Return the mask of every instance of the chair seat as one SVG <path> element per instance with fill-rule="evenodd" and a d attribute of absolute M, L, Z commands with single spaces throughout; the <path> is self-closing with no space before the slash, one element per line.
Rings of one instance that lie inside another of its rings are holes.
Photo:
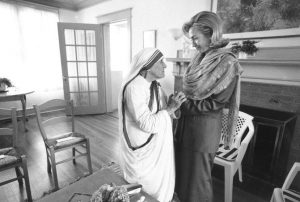
<path fill-rule="evenodd" d="M 1 158 L 0 161 L 0 168 L 10 167 L 12 165 L 22 161 L 21 156 L 18 150 L 14 148 L 10 147 L 8 148 L 6 148 L 0 149 L 0 155 L 4 155 L 4 158 Z"/>
<path fill-rule="evenodd" d="M 65 135 L 62 137 L 61 137 L 50 139 L 47 140 L 47 146 L 49 147 L 53 146 L 55 148 L 53 149 L 58 149 L 63 148 L 74 145 L 74 144 L 78 144 L 86 141 L 86 140 L 85 136 L 79 133 L 72 133 Z"/>
<path fill-rule="evenodd" d="M 300 200 L 300 193 L 291 189 L 286 189 L 288 190 L 283 190 L 283 197 L 285 201 L 286 202 L 299 202 Z"/>
<path fill-rule="evenodd" d="M 235 161 L 236 158 L 238 154 L 238 150 L 237 148 L 233 148 L 228 150 L 224 149 L 224 144 L 220 144 L 217 153 L 216 151 L 216 156 L 224 160 L 229 161 Z"/>

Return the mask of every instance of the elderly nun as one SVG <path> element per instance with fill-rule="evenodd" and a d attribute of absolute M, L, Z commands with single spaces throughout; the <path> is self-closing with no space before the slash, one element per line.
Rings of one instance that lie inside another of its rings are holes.
<path fill-rule="evenodd" d="M 180 107 L 181 103 L 185 101 L 185 97 L 182 92 L 170 97 L 168 101 L 160 86 L 156 80 L 163 78 L 165 74 L 164 70 L 166 66 L 163 60 L 163 55 L 158 49 L 152 48 L 147 48 L 140 51 L 133 59 L 130 72 L 121 90 L 121 94 L 119 98 L 119 112 L 121 147 L 120 157 L 125 179 L 130 183 L 137 183 L 142 184 L 143 190 L 161 202 L 167 202 L 171 201 L 173 196 L 175 183 L 175 171 L 174 154 L 171 115 Z"/>

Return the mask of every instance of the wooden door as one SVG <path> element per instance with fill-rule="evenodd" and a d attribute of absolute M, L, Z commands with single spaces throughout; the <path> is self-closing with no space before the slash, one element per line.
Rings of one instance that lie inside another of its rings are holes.
<path fill-rule="evenodd" d="M 65 100 L 74 100 L 74 114 L 97 114 L 106 112 L 105 76 L 104 65 L 103 42 L 103 33 L 100 25 L 71 23 L 58 23 L 58 30 L 60 47 L 62 70 L 63 78 L 64 94 Z"/>

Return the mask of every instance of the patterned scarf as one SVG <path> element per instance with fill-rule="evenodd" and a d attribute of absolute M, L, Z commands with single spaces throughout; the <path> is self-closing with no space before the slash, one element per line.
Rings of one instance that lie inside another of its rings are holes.
<path fill-rule="evenodd" d="M 203 59 L 203 53 L 198 53 L 192 60 L 184 75 L 183 80 L 183 88 L 184 92 L 188 98 L 196 100 L 202 100 L 207 98 L 214 94 L 218 94 L 228 87 L 235 78 L 237 78 L 237 84 L 235 88 L 234 92 L 230 99 L 229 104 L 229 108 L 227 133 L 225 136 L 224 144 L 226 149 L 229 149 L 232 143 L 233 138 L 232 138 L 235 131 L 239 108 L 240 96 L 240 76 L 242 72 L 242 69 L 238 62 L 235 55 L 229 51 L 221 48 L 222 47 L 226 46 L 228 42 L 221 41 L 221 43 L 213 47 L 210 47 Z"/>

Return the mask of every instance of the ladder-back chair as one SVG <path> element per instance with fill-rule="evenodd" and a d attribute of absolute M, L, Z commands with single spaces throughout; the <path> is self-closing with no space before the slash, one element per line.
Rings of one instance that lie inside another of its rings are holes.
<path fill-rule="evenodd" d="M 17 137 L 18 135 L 18 126 L 16 112 L 16 108 L 8 109 L 6 109 L 0 108 L 0 114 L 5 116 L 9 116 L 12 122 L 12 127 L 0 127 L 0 136 L 3 135 L 8 136 L 12 136 L 12 145 L 13 146 L 0 149 L 0 172 L 10 169 L 14 168 L 16 173 L 16 178 L 11 179 L 1 182 L 0 181 L 0 186 L 18 180 L 19 185 L 23 187 L 23 180 L 24 178 L 27 196 L 28 201 L 32 201 L 31 191 L 30 186 L 29 177 L 27 167 L 27 160 L 26 155 L 23 154 L 22 150 L 18 145 Z M 23 172 L 21 172 L 20 168 L 21 168 Z"/>
<path fill-rule="evenodd" d="M 220 165 L 224 167 L 225 183 L 224 181 L 225 191 L 225 202 L 232 202 L 233 183 L 233 179 L 235 174 L 238 169 L 239 171 L 239 179 L 242 183 L 242 161 L 247 149 L 249 143 L 254 133 L 254 127 L 252 121 L 253 117 L 243 112 L 239 111 L 236 130 L 233 138 L 233 142 L 229 150 L 224 149 L 224 138 L 227 131 L 228 110 L 226 108 L 223 113 L 222 122 L 222 131 L 221 138 L 218 151 L 217 150 L 216 157 L 213 163 Z"/>
<path fill-rule="evenodd" d="M 50 100 L 40 105 L 34 105 L 34 107 L 40 132 L 44 141 L 47 157 L 47 167 L 48 173 L 51 173 L 51 168 L 53 176 L 55 185 L 55 190 L 59 190 L 56 165 L 72 160 L 74 164 L 76 163 L 75 159 L 79 157 L 85 156 L 87 159 L 88 169 L 90 174 L 92 174 L 92 168 L 89 139 L 82 134 L 75 131 L 75 124 L 73 112 L 73 101 L 67 101 L 59 99 L 53 99 L 55 100 Z M 72 155 L 71 157 L 57 162 L 55 154 L 58 152 L 69 149 L 72 149 Z M 57 135 L 55 129 L 60 123 L 65 123 L 72 128 L 68 130 L 68 127 L 63 127 L 63 134 L 60 130 Z M 51 114 L 49 113 L 45 116 L 42 115 L 43 112 L 51 112 Z M 80 151 L 79 148 L 84 148 L 85 152 Z M 70 112 L 70 115 L 66 114 Z"/>

